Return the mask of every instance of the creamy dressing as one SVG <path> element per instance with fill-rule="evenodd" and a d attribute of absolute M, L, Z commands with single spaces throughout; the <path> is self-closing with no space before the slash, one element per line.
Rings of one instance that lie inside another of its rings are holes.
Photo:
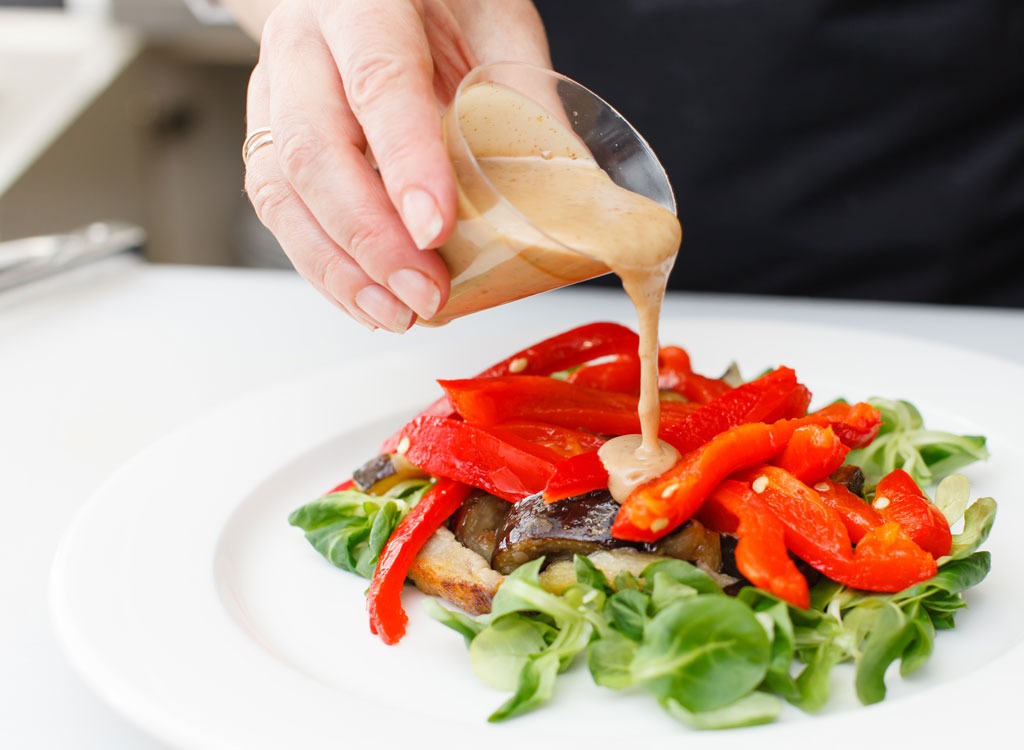
<path fill-rule="evenodd" d="M 658 381 L 658 323 L 667 281 L 682 238 L 678 217 L 655 201 L 614 184 L 564 123 L 513 90 L 492 84 L 479 84 L 464 92 L 458 118 L 462 142 L 472 150 L 472 170 L 453 152 L 460 192 L 459 221 L 452 239 L 440 250 L 452 274 L 453 294 L 438 322 L 448 321 L 476 303 L 478 309 L 611 271 L 619 277 L 637 312 L 641 371 L 641 391 L 638 408 L 642 434 L 610 439 L 598 452 L 610 475 L 610 492 L 620 503 L 639 484 L 666 471 L 678 458 L 678 452 L 658 439 L 660 408 Z M 489 304 L 479 304 L 480 295 L 489 295 Z M 487 192 L 504 200 L 488 199 Z"/>

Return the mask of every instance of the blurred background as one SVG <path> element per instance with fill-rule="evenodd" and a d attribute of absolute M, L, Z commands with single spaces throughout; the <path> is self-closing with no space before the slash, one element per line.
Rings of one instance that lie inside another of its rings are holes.
<path fill-rule="evenodd" d="M 257 57 L 257 46 L 232 24 L 229 14 L 213 0 L 0 0 L 0 241 L 70 230 L 98 221 L 117 220 L 140 224 L 147 231 L 146 256 L 156 262 L 289 267 L 273 238 L 258 224 L 243 192 L 240 145 L 244 136 L 244 103 L 248 75 Z"/>

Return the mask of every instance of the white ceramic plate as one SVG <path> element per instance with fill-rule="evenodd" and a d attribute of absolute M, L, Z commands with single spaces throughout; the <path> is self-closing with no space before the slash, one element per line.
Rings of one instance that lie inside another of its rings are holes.
<path fill-rule="evenodd" d="M 924 737 L 995 742 L 1015 722 L 1024 658 L 1024 612 L 1018 578 L 1024 567 L 1019 474 L 1024 438 L 1016 392 L 1024 382 L 1024 369 L 1001 360 L 932 343 L 841 328 L 745 321 L 676 318 L 663 321 L 662 341 L 687 347 L 699 371 L 716 373 L 735 358 L 746 376 L 778 363 L 793 366 L 821 404 L 838 396 L 859 400 L 875 395 L 911 399 L 932 427 L 988 436 L 993 459 L 968 470 L 976 496 L 991 495 L 1001 504 L 988 549 L 993 553 L 994 571 L 970 596 L 954 631 L 941 633 L 931 663 L 907 680 L 892 674 L 886 702 L 863 708 L 853 698 L 848 671 L 836 673 L 833 704 L 818 717 L 788 710 L 777 724 L 727 732 L 697 733 L 675 723 L 644 693 L 619 695 L 593 685 L 584 667 L 561 679 L 555 700 L 542 710 L 497 726 L 484 720 L 507 697 L 482 685 L 472 675 L 461 638 L 424 614 L 421 595 L 409 589 L 405 599 L 411 620 L 408 636 L 391 648 L 369 634 L 364 608 L 364 581 L 328 565 L 287 522 L 288 513 L 350 475 L 404 419 L 438 395 L 434 378 L 469 376 L 499 358 L 557 331 L 523 330 L 521 339 L 357 361 L 241 400 L 166 438 L 125 466 L 89 501 L 62 544 L 53 569 L 52 606 L 57 636 L 76 667 L 107 702 L 145 730 L 175 746 L 217 748 L 350 747 L 372 743 L 390 747 L 447 738 L 457 747 L 561 747 L 583 743 L 685 743 L 688 747 L 799 746 L 908 742 Z"/>

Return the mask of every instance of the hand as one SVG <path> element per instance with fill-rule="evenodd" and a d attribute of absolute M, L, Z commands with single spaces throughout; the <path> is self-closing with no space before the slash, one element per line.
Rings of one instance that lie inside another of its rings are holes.
<path fill-rule="evenodd" d="M 269 126 L 274 142 L 249 153 L 245 185 L 258 217 L 273 233 L 299 273 L 330 300 L 366 326 L 403 333 L 419 317 L 428 319 L 447 301 L 449 272 L 435 250 L 445 241 L 455 224 L 456 190 L 453 172 L 442 141 L 440 116 L 463 76 L 478 64 L 510 58 L 550 66 L 543 28 L 531 2 L 520 0 L 280 0 L 263 25 L 260 57 L 250 79 L 247 107 L 248 130 Z M 371 151 L 380 170 L 373 169 Z"/>

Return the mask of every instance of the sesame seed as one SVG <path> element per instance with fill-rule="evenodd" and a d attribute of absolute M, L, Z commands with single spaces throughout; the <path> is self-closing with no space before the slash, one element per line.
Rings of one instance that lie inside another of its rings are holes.
<path fill-rule="evenodd" d="M 829 483 L 825 482 L 821 482 L 814 485 L 814 489 L 819 492 L 824 492 L 829 491 L 830 487 Z"/>
<path fill-rule="evenodd" d="M 665 487 L 660 494 L 661 499 L 667 499 L 674 495 L 679 488 L 679 484 L 676 482 L 672 482 Z"/>
<path fill-rule="evenodd" d="M 751 483 L 751 488 L 755 493 L 760 494 L 766 490 L 769 484 L 769 478 L 763 475 L 758 477 Z"/>
<path fill-rule="evenodd" d="M 883 509 L 889 506 L 890 502 L 890 498 L 883 496 L 879 496 L 881 497 L 876 497 L 873 503 L 873 507 L 877 509 Z"/>
<path fill-rule="evenodd" d="M 666 518 L 659 518 L 652 522 L 650 528 L 651 532 L 659 532 L 663 530 L 668 527 L 669 523 Z"/>
<path fill-rule="evenodd" d="M 396 448 L 396 453 L 400 455 L 404 455 L 409 449 L 411 444 L 410 440 L 408 436 L 403 436 L 400 440 Z"/>
<path fill-rule="evenodd" d="M 517 374 L 523 372 L 527 367 L 529 363 L 528 359 L 525 357 L 518 357 L 511 361 L 508 366 L 508 370 L 510 373 Z"/>

